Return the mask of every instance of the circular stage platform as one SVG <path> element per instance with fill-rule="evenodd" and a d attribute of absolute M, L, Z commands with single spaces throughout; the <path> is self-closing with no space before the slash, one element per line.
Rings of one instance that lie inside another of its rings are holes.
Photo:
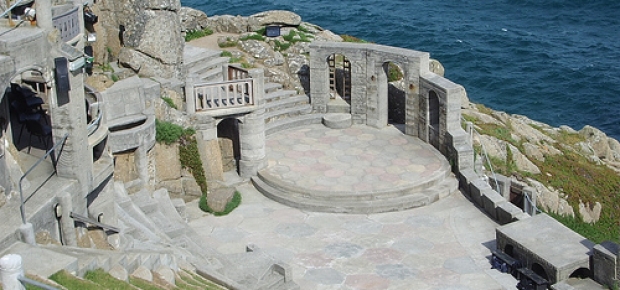
<path fill-rule="evenodd" d="M 307 210 L 327 212 L 370 213 L 393 211 L 423 206 L 448 195 L 457 190 L 458 183 L 451 173 L 449 163 L 443 155 L 430 145 L 414 137 L 409 136 L 392 126 L 381 129 L 360 125 L 345 129 L 330 129 L 322 125 L 316 124 L 275 133 L 267 136 L 266 147 L 268 166 L 252 179 L 255 186 L 265 195 L 284 204 Z"/>

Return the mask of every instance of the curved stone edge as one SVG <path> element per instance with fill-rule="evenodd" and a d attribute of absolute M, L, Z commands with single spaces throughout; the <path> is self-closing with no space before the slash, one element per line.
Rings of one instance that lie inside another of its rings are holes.
<path fill-rule="evenodd" d="M 329 113 L 324 115 L 322 119 L 322 123 L 327 127 L 333 129 L 345 129 L 351 127 L 352 123 L 352 118 L 351 114 L 337 113 Z"/>

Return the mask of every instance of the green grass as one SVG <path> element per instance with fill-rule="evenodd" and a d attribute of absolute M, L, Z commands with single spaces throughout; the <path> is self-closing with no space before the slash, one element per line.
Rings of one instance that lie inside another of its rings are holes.
<path fill-rule="evenodd" d="M 314 37 L 313 35 L 304 33 L 300 31 L 290 30 L 288 34 L 283 36 L 283 39 L 291 43 L 302 42 L 310 42 Z"/>
<path fill-rule="evenodd" d="M 401 80 L 403 78 L 403 74 L 399 66 L 391 62 L 389 62 L 388 65 L 388 82 L 392 82 Z"/>
<path fill-rule="evenodd" d="M 179 150 L 179 155 L 180 161 L 182 166 L 188 169 L 192 174 L 197 183 L 201 189 L 201 193 L 202 192 L 204 196 L 207 192 L 208 188 L 204 170 L 202 166 L 202 163 L 198 149 L 197 141 L 194 134 L 185 134 L 181 140 Z"/>
<path fill-rule="evenodd" d="M 161 99 L 170 107 L 174 109 L 178 109 L 178 108 L 172 99 L 169 97 L 162 96 Z"/>
<path fill-rule="evenodd" d="M 102 289 L 129 290 L 135 289 L 128 283 L 117 279 L 113 277 L 109 274 L 101 269 L 97 269 L 92 271 L 88 271 L 84 276 L 84 279 L 91 281 L 99 285 L 101 290 Z"/>
<path fill-rule="evenodd" d="M 186 42 L 203 37 L 208 36 L 214 33 L 210 28 L 205 28 L 201 30 L 191 30 L 186 32 L 185 39 Z"/>
<path fill-rule="evenodd" d="M 277 40 L 275 40 L 274 43 L 274 50 L 277 51 L 284 51 L 288 49 L 292 44 L 291 42 L 281 42 Z"/>
<path fill-rule="evenodd" d="M 101 289 L 101 286 L 91 281 L 87 280 L 80 279 L 70 274 L 66 270 L 62 270 L 54 274 L 49 277 L 50 279 L 63 286 L 70 290 L 76 289 L 85 290 L 96 290 Z"/>
<path fill-rule="evenodd" d="M 169 145 L 180 140 L 184 136 L 191 135 L 196 132 L 192 129 L 185 129 L 178 125 L 174 124 L 170 122 L 162 121 L 156 119 L 156 141 L 162 143 Z"/>
<path fill-rule="evenodd" d="M 232 57 L 232 53 L 229 51 L 222 51 L 220 55 L 222 57 Z"/>
<path fill-rule="evenodd" d="M 240 37 L 240 39 L 238 40 L 243 41 L 251 40 L 264 41 L 265 39 L 265 37 L 259 34 L 255 33 L 247 35 Z"/>
<path fill-rule="evenodd" d="M 225 42 L 218 43 L 218 45 L 220 48 L 233 47 L 237 46 L 238 42 L 239 41 L 235 41 L 235 40 L 228 37 L 227 38 Z"/>
<path fill-rule="evenodd" d="M 226 289 L 212 282 L 197 274 L 183 270 L 178 274 L 181 278 L 180 280 L 184 282 L 187 285 L 192 285 L 188 287 L 184 286 L 179 286 L 177 282 L 178 288 L 187 289 L 196 289 L 196 287 L 203 287 L 200 289 L 211 290 L 221 290 Z"/>
<path fill-rule="evenodd" d="M 216 216 L 223 216 L 228 214 L 234 210 L 235 208 L 239 206 L 242 200 L 241 194 L 237 191 L 236 190 L 230 202 L 226 205 L 225 210 L 221 212 L 216 212 L 211 209 L 208 205 L 207 203 L 206 194 L 203 194 L 199 202 L 199 206 L 201 210 L 211 213 Z"/>
<path fill-rule="evenodd" d="M 130 277 L 129 280 L 129 284 L 133 285 L 133 286 L 143 290 L 160 290 L 165 288 L 163 288 L 158 286 L 148 281 L 138 278 Z"/>

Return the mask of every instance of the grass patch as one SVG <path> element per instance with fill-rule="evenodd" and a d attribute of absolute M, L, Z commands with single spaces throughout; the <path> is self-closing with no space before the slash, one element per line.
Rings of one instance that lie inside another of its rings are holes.
<path fill-rule="evenodd" d="M 220 55 L 222 57 L 232 57 L 232 55 L 233 57 L 232 52 L 228 51 L 222 51 Z"/>
<path fill-rule="evenodd" d="M 178 111 L 178 108 L 172 99 L 169 97 L 162 96 L 161 99 L 170 107 L 174 109 L 177 109 Z"/>
<path fill-rule="evenodd" d="M 65 270 L 60 270 L 62 271 L 57 272 L 49 277 L 51 281 L 52 280 L 68 289 L 92 290 L 96 290 L 101 289 L 101 286 L 96 284 L 92 281 L 80 279 L 72 275 Z"/>
<path fill-rule="evenodd" d="M 114 82 L 118 82 L 120 78 L 116 74 L 112 73 L 110 76 L 111 80 Z"/>
<path fill-rule="evenodd" d="M 291 45 L 291 43 L 289 42 L 281 42 L 277 40 L 275 40 L 274 43 L 274 50 L 277 51 L 284 51 L 288 49 Z"/>
<path fill-rule="evenodd" d="M 288 34 L 283 36 L 283 39 L 291 43 L 302 42 L 309 42 L 315 37 L 310 34 L 307 34 L 303 32 L 300 31 L 290 30 Z"/>
<path fill-rule="evenodd" d="M 134 286 L 140 289 L 145 290 L 161 290 L 162 288 L 148 281 L 142 279 L 131 277 L 129 279 L 129 283 Z M 109 289 L 113 289 L 115 288 L 111 288 Z"/>
<path fill-rule="evenodd" d="M 486 114 L 488 115 L 492 115 L 494 111 L 491 109 L 481 104 L 476 104 L 476 107 L 480 113 Z"/>
<path fill-rule="evenodd" d="M 101 269 L 96 269 L 96 270 L 85 272 L 84 279 L 91 281 L 99 285 L 103 289 L 127 290 L 133 290 L 134 288 L 128 283 L 119 280 L 113 277 Z"/>
<path fill-rule="evenodd" d="M 230 202 L 226 205 L 225 210 L 221 212 L 216 212 L 211 209 L 208 205 L 206 197 L 206 194 L 203 194 L 199 202 L 199 206 L 201 210 L 211 213 L 216 216 L 223 216 L 228 214 L 233 211 L 236 207 L 238 207 L 241 202 L 242 198 L 240 193 L 236 190 Z"/>
<path fill-rule="evenodd" d="M 170 122 L 160 121 L 156 119 L 156 141 L 162 143 L 169 145 L 178 141 L 184 136 L 188 135 L 192 135 L 196 132 L 192 129 L 185 129 L 178 125 L 174 124 Z"/>
<path fill-rule="evenodd" d="M 205 28 L 201 30 L 193 30 L 187 31 L 185 37 L 185 41 L 188 42 L 192 40 L 211 35 L 215 32 L 209 28 Z"/>
<path fill-rule="evenodd" d="M 388 65 L 388 82 L 392 82 L 401 80 L 404 76 L 399 66 L 391 62 L 389 62 Z"/>
<path fill-rule="evenodd" d="M 265 40 L 265 37 L 263 35 L 255 33 L 251 34 L 249 34 L 241 37 L 239 40 L 242 41 L 252 40 L 263 41 Z"/>
<path fill-rule="evenodd" d="M 364 43 L 371 43 L 367 41 L 356 37 L 355 36 L 347 35 L 341 35 L 342 38 L 344 42 Z"/>
<path fill-rule="evenodd" d="M 201 189 L 204 196 L 208 188 L 204 170 L 202 166 L 202 163 L 198 149 L 197 142 L 194 134 L 185 134 L 180 141 L 179 154 L 180 161 L 182 166 L 188 169 L 192 174 L 197 183 Z"/>

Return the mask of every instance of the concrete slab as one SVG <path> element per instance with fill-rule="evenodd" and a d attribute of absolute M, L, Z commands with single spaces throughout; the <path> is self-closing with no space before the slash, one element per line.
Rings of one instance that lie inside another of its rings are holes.
<path fill-rule="evenodd" d="M 22 258 L 22 265 L 25 270 L 46 278 L 58 271 L 58 269 L 64 269 L 73 274 L 77 273 L 78 267 L 78 259 L 71 256 L 62 254 L 39 247 L 19 242 L 12 245 L 0 254 L 1 257 L 7 254 L 19 254 Z"/>

